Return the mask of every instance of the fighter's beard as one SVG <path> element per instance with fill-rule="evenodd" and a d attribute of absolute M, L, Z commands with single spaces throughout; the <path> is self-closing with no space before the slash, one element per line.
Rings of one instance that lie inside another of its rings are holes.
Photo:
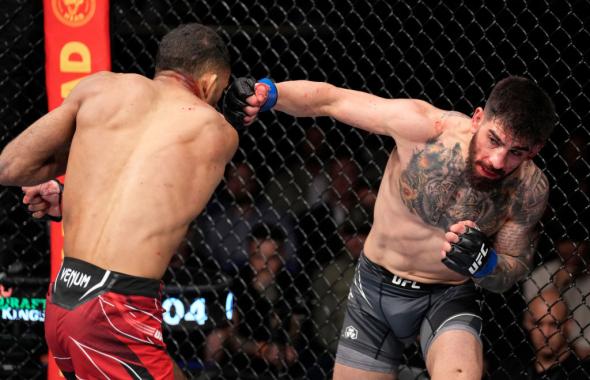
<path fill-rule="evenodd" d="M 474 189 L 479 191 L 488 192 L 494 189 L 501 187 L 504 179 L 506 177 L 504 172 L 494 171 L 493 169 L 489 168 L 482 162 L 474 160 L 476 147 L 475 146 L 475 135 L 470 142 L 468 155 L 466 159 L 466 173 L 468 182 Z M 476 164 L 483 165 L 485 169 L 492 172 L 496 172 L 501 175 L 498 179 L 492 179 L 480 176 L 476 174 Z"/>

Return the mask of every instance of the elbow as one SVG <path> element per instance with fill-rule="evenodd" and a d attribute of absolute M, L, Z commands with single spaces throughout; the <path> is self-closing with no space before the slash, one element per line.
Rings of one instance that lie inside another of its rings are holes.
<path fill-rule="evenodd" d="M 18 167 L 18 158 L 14 153 L 14 149 L 11 149 L 13 143 L 9 143 L 0 153 L 0 185 L 5 186 L 17 186 L 17 173 L 19 172 Z"/>
<path fill-rule="evenodd" d="M 8 158 L 4 155 L 0 157 L 0 185 L 5 186 L 17 186 L 32 185 L 31 181 L 26 181 L 31 177 L 25 173 L 29 173 L 22 168 L 24 168 L 21 162 L 16 158 Z"/>
<path fill-rule="evenodd" d="M 5 157 L 0 156 L 0 185 L 6 186 L 10 186 L 14 185 L 14 175 L 12 175 L 13 170 L 11 169 L 11 165 L 9 161 L 4 158 Z"/>

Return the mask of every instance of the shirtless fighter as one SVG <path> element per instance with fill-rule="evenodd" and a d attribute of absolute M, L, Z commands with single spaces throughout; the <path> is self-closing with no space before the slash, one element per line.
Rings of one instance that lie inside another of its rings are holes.
<path fill-rule="evenodd" d="M 160 295 L 161 279 L 175 250 L 185 235 L 189 224 L 203 209 L 222 178 L 226 165 L 237 149 L 238 133 L 214 107 L 228 83 L 230 72 L 229 54 L 224 42 L 211 28 L 198 24 L 186 24 L 173 29 L 161 41 L 156 62 L 156 76 L 152 79 L 134 74 L 97 73 L 81 81 L 59 107 L 39 119 L 7 145 L 0 156 L 0 184 L 7 186 L 35 185 L 65 173 L 65 189 L 63 197 L 64 261 L 55 281 L 49 288 L 46 313 L 46 340 L 66 378 L 96 378 L 173 379 L 173 363 L 162 340 Z M 47 212 L 55 216 L 56 210 L 39 211 L 47 206 L 56 185 L 52 180 L 24 197 L 38 217 Z"/>
<path fill-rule="evenodd" d="M 297 117 L 328 116 L 365 131 L 392 137 L 396 143 L 384 171 L 374 210 L 374 223 L 366 241 L 350 292 L 335 365 L 334 379 L 395 379 L 404 346 L 414 341 L 418 334 L 428 370 L 433 380 L 480 379 L 483 371 L 482 326 L 475 284 L 494 292 L 504 292 L 527 274 L 532 260 L 536 237 L 535 227 L 548 202 L 548 180 L 531 160 L 543 146 L 555 125 L 554 106 L 546 93 L 530 80 L 519 77 L 507 77 L 494 87 L 484 108 L 476 108 L 472 117 L 456 112 L 443 111 L 426 102 L 412 99 L 385 99 L 365 93 L 335 87 L 329 84 L 306 81 L 289 81 L 275 84 L 267 78 L 258 83 L 242 77 L 227 91 L 225 113 L 230 122 L 251 124 L 260 110 L 275 109 Z"/>

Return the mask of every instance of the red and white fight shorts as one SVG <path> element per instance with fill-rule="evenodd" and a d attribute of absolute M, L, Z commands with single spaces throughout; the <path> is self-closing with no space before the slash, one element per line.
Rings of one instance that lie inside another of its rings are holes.
<path fill-rule="evenodd" d="M 47 297 L 45 332 L 47 343 L 55 358 L 57 364 L 67 379 L 173 379 L 173 365 L 162 338 L 161 281 L 136 277 L 102 269 L 86 262 L 77 259 L 66 257 L 54 283 L 51 284 Z"/>

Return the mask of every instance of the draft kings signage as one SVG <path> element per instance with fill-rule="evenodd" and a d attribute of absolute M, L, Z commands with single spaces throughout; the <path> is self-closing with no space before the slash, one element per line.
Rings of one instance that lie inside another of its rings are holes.
<path fill-rule="evenodd" d="M 16 296 L 8 297 L 4 297 L 0 296 L 0 319 L 10 321 L 15 321 L 17 320 L 29 322 L 43 322 L 45 318 L 45 304 L 46 300 L 43 298 L 15 297 Z"/>
<path fill-rule="evenodd" d="M 58 107 L 81 79 L 95 72 L 111 69 L 109 18 L 109 0 L 43 0 L 44 8 L 46 88 L 48 100 L 49 110 Z M 61 223 L 51 222 L 51 280 L 55 278 L 63 257 L 63 232 Z M 50 354 L 48 374 L 48 379 L 63 379 L 63 375 L 59 371 Z"/>

